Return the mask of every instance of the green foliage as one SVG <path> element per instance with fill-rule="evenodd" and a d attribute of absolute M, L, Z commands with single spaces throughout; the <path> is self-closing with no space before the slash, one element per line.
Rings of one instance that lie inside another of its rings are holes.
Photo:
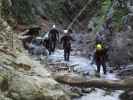
<path fill-rule="evenodd" d="M 106 15 L 108 12 L 111 6 L 111 0 L 102 0 L 102 2 L 101 7 L 102 5 L 101 9 L 101 13 L 102 15 Z"/>
<path fill-rule="evenodd" d="M 100 8 L 98 14 L 95 19 L 96 27 L 95 31 L 99 31 L 100 29 L 100 28 L 104 22 L 105 20 L 105 16 L 106 18 L 107 14 L 109 11 L 112 5 L 110 4 L 112 4 L 111 0 L 101 0 L 101 10 Z"/>
<path fill-rule="evenodd" d="M 59 20 L 63 21 L 64 14 L 63 14 L 62 10 L 64 7 L 64 1 L 66 0 L 46 0 L 45 3 L 45 5 L 47 9 L 45 12 L 47 16 L 48 16 L 56 22 Z"/>
<path fill-rule="evenodd" d="M 4 19 L 4 16 L 9 16 L 10 12 L 9 8 L 10 10 L 9 6 L 9 2 L 7 0 L 3 0 L 0 2 L 2 2 L 1 6 L 2 4 L 1 9 L 1 14 L 3 17 Z"/>
<path fill-rule="evenodd" d="M 123 16 L 127 15 L 128 13 L 128 9 L 125 7 L 121 8 L 117 7 L 113 8 L 112 5 L 112 4 L 111 0 L 101 0 L 101 10 L 100 8 L 98 14 L 94 19 L 95 24 L 96 22 L 96 27 L 95 31 L 99 31 L 100 29 L 100 28 L 105 21 L 107 16 L 108 16 L 108 13 L 111 13 L 113 19 L 114 27 L 115 25 L 115 30 L 120 30 L 120 29 L 122 26 L 122 20 Z"/>
<path fill-rule="evenodd" d="M 11 3 L 13 4 L 12 9 L 11 9 L 13 14 L 17 19 L 19 21 L 23 23 L 30 23 L 28 24 L 33 23 L 34 19 L 33 17 L 34 17 L 33 13 L 32 12 L 32 5 L 30 4 L 31 3 L 26 0 L 21 0 L 17 1 L 19 0 L 15 0 Z"/>
<path fill-rule="evenodd" d="M 2 6 L 1 10 L 1 14 L 4 19 L 8 20 L 9 17 L 14 17 L 19 23 L 23 23 L 30 24 L 34 22 L 34 16 L 32 12 L 32 5 L 26 0 L 18 0 L 20 1 L 16 0 L 13 0 L 12 2 L 12 6 L 10 6 L 10 4 L 8 0 L 2 0 L 2 4 L 1 8 Z"/>

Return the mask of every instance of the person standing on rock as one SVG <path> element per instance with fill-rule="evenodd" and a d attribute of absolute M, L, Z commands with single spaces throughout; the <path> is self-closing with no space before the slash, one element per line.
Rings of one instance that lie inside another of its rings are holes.
<path fill-rule="evenodd" d="M 69 61 L 70 54 L 71 48 L 71 41 L 75 41 L 74 40 L 70 35 L 68 32 L 68 30 L 64 30 L 64 34 L 65 34 L 61 39 L 61 43 L 63 44 L 64 54 L 64 59 L 65 61 Z"/>
<path fill-rule="evenodd" d="M 96 44 L 96 49 L 94 53 L 93 60 L 91 64 L 93 64 L 95 61 L 97 68 L 97 74 L 100 75 L 100 67 L 102 66 L 103 67 L 103 71 L 105 75 L 106 73 L 106 62 L 108 58 L 107 55 L 107 49 L 105 47 L 104 48 L 102 44 Z"/>
<path fill-rule="evenodd" d="M 59 40 L 59 31 L 57 30 L 55 25 L 54 24 L 51 30 L 50 30 L 48 35 L 50 43 L 49 46 L 49 51 L 51 55 L 51 52 L 54 52 L 55 50 L 56 45 L 58 40 Z"/>

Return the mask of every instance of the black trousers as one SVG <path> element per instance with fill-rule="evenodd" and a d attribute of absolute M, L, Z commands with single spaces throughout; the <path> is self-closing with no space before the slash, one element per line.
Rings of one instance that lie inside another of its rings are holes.
<path fill-rule="evenodd" d="M 64 49 L 64 59 L 65 61 L 69 61 L 70 55 L 70 50 L 68 49 Z"/>
<path fill-rule="evenodd" d="M 49 46 L 49 54 L 50 54 L 55 51 L 56 43 L 56 41 L 50 41 Z"/>
<path fill-rule="evenodd" d="M 96 63 L 97 67 L 97 73 L 100 73 L 101 65 L 103 67 L 103 71 L 105 75 L 106 73 L 106 66 L 105 62 L 101 62 L 97 61 Z"/>

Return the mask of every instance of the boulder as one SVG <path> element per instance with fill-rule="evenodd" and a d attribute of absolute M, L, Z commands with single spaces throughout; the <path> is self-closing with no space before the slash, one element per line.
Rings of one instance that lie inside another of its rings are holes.
<path fill-rule="evenodd" d="M 68 96 L 67 96 L 63 90 L 57 82 L 51 78 L 45 78 L 36 76 L 20 75 L 19 76 L 15 76 L 10 84 L 9 93 L 8 92 L 9 97 L 13 98 L 11 99 L 20 100 L 70 100 Z"/>

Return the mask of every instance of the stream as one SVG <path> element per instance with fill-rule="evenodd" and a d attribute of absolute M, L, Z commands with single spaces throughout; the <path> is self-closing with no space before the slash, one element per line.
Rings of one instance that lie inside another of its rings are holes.
<path fill-rule="evenodd" d="M 72 70 L 80 75 L 84 75 L 84 77 L 86 77 L 90 78 L 95 77 L 96 65 L 91 65 L 90 62 L 91 64 L 91 59 L 89 60 L 88 58 L 80 56 L 75 55 L 71 55 L 70 57 L 70 61 L 68 62 L 64 61 L 64 55 L 63 57 L 64 53 L 63 50 L 56 49 L 58 50 L 54 51 L 56 52 L 54 53 L 48 57 L 48 61 L 53 64 L 59 63 L 63 63 L 68 65 L 70 66 L 74 66 L 75 67 L 69 69 Z M 118 90 L 114 91 L 105 90 L 99 89 L 96 88 L 95 90 L 89 93 L 84 93 L 84 95 L 79 98 L 72 99 L 75 100 L 120 100 L 119 97 L 119 96 L 123 91 Z M 101 77 L 100 78 L 112 80 L 118 80 L 117 75 L 116 77 L 115 73 L 107 73 L 107 75 L 101 74 L 103 73 L 102 70 L 102 68 L 100 73 Z"/>

